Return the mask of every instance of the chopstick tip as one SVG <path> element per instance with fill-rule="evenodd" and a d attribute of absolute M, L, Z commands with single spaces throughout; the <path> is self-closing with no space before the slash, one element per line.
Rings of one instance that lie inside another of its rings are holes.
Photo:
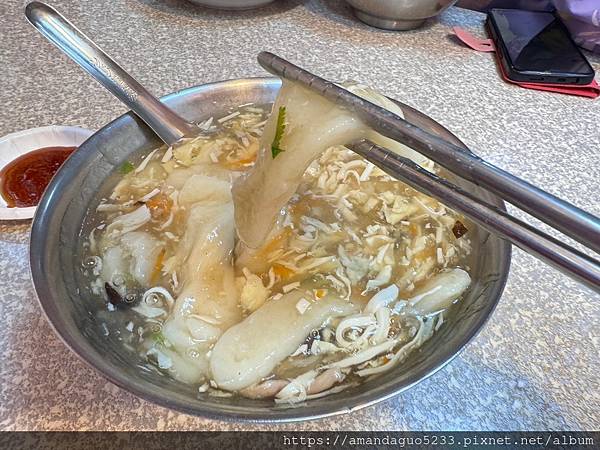
<path fill-rule="evenodd" d="M 262 51 L 257 55 L 257 59 L 259 63 L 262 66 L 266 65 L 270 65 L 273 59 L 277 57 L 276 55 L 268 51 Z"/>

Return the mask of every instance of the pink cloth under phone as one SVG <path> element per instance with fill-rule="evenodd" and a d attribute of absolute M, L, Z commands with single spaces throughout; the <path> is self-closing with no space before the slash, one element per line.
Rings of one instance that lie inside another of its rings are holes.
<path fill-rule="evenodd" d="M 590 98 L 597 98 L 600 94 L 600 87 L 594 79 L 589 85 L 567 85 L 540 83 L 535 83 L 519 82 L 509 79 L 504 72 L 501 64 L 498 64 L 501 73 L 504 80 L 524 88 L 530 89 L 547 91 L 571 95 L 582 96 Z M 496 50 L 492 39 L 479 39 L 467 31 L 459 27 L 454 27 L 453 30 L 458 39 L 472 49 L 482 52 L 495 52 Z"/>

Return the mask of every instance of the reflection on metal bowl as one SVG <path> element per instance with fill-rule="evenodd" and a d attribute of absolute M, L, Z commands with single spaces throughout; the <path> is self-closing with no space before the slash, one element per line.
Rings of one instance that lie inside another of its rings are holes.
<path fill-rule="evenodd" d="M 191 3 L 199 5 L 217 9 L 232 10 L 243 10 L 261 7 L 273 2 L 275 0 L 187 0 Z"/>
<path fill-rule="evenodd" d="M 471 268 L 472 284 L 462 300 L 451 309 L 441 329 L 416 352 L 412 353 L 402 364 L 378 377 L 339 393 L 309 401 L 292 407 L 267 400 L 254 400 L 238 397 L 219 398 L 201 394 L 192 386 L 180 383 L 163 374 L 147 369 L 144 359 L 124 346 L 116 333 L 107 333 L 97 315 L 106 306 L 90 300 L 89 284 L 82 274 L 83 235 L 87 235 L 90 225 L 86 220 L 89 210 L 94 211 L 103 196 L 113 189 L 119 178 L 119 167 L 128 159 L 137 158 L 162 145 L 154 133 L 133 114 L 128 113 L 111 122 L 86 141 L 67 161 L 52 180 L 40 203 L 32 226 L 30 259 L 32 276 L 39 301 L 53 327 L 67 345 L 82 359 L 117 385 L 149 401 L 187 413 L 222 419 L 273 422 L 305 420 L 349 412 L 391 397 L 416 384 L 448 363 L 478 332 L 492 313 L 502 293 L 510 262 L 510 245 L 481 229 L 470 230 L 473 250 L 468 263 Z M 190 88 L 165 97 L 164 101 L 185 119 L 197 122 L 221 114 L 241 104 L 254 103 L 261 106 L 273 102 L 281 84 L 280 80 L 272 78 L 255 78 L 219 82 Z M 406 105 L 400 104 L 408 121 L 459 145 L 460 141 L 435 121 Z M 445 174 L 455 183 L 487 202 L 503 208 L 502 200 L 472 184 Z"/>

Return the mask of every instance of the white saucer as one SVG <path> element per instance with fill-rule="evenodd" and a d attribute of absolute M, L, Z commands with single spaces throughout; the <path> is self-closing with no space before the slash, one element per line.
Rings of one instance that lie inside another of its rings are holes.
<path fill-rule="evenodd" d="M 18 157 L 33 150 L 46 147 L 52 147 L 56 146 L 67 147 L 79 146 L 95 132 L 80 127 L 56 126 L 47 126 L 13 133 L 0 138 L 0 170 L 9 163 Z M 14 208 L 8 208 L 4 199 L 0 195 L 0 220 L 21 220 L 33 218 L 36 207 Z"/>

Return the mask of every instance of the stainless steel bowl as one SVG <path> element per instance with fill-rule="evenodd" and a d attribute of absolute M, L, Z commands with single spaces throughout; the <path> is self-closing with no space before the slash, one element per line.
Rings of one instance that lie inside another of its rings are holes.
<path fill-rule="evenodd" d="M 188 413 L 221 419 L 263 421 L 268 422 L 303 420 L 349 412 L 394 396 L 435 372 L 448 362 L 476 335 L 493 311 L 501 295 L 509 269 L 510 245 L 476 227 L 471 230 L 474 252 L 468 264 L 472 267 L 473 284 L 462 301 L 453 307 L 442 328 L 418 351 L 411 354 L 405 363 L 375 379 L 336 395 L 313 400 L 297 407 L 276 405 L 271 402 L 238 398 L 214 398 L 147 368 L 139 356 L 125 349 L 114 332 L 105 337 L 98 314 L 106 313 L 105 307 L 92 299 L 82 271 L 83 232 L 90 229 L 88 211 L 94 211 L 101 198 L 114 187 L 118 178 L 118 167 L 132 156 L 147 152 L 161 144 L 152 131 L 130 112 L 108 124 L 80 146 L 54 177 L 39 205 L 32 226 L 30 256 L 32 277 L 40 303 L 53 327 L 67 345 L 83 360 L 117 385 L 149 401 Z M 271 78 L 255 78 L 219 82 L 191 88 L 166 96 L 163 100 L 186 119 L 196 121 L 226 113 L 228 109 L 245 103 L 272 104 L 280 87 L 280 80 Z M 461 145 L 460 141 L 438 123 L 408 106 L 401 104 L 408 121 Z M 498 198 L 465 181 L 452 179 L 459 185 L 492 204 L 504 207 Z"/>
<path fill-rule="evenodd" d="M 354 9 L 356 16 L 362 21 L 375 27 L 392 30 L 408 30 L 416 28 L 422 25 L 426 19 L 436 16 L 457 2 L 457 0 L 346 0 Z"/>
<path fill-rule="evenodd" d="M 199 5 L 217 9 L 232 10 L 245 10 L 264 6 L 268 4 L 273 2 L 275 0 L 187 0 L 190 2 Z"/>

